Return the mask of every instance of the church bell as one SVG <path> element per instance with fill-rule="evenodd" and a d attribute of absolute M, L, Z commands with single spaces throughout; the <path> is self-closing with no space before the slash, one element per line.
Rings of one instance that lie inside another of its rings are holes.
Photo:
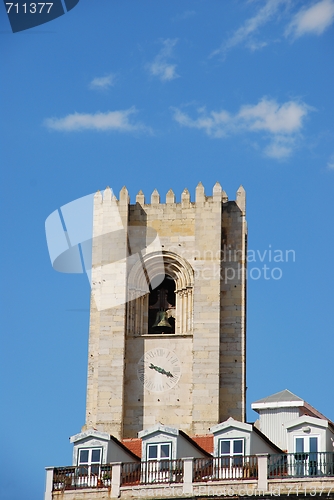
<path fill-rule="evenodd" d="M 155 323 L 153 324 L 152 329 L 156 330 L 158 332 L 162 332 L 167 329 L 167 330 L 171 330 L 172 328 L 168 320 L 168 317 L 166 311 L 158 311 L 156 317 Z"/>

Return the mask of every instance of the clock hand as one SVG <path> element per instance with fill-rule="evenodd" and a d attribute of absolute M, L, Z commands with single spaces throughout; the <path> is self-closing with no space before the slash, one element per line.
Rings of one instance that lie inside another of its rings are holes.
<path fill-rule="evenodd" d="M 148 368 L 153 369 L 159 373 L 160 373 L 167 376 L 168 377 L 173 377 L 172 373 L 168 371 L 168 372 L 164 369 L 158 366 L 154 365 L 151 362 Z"/>

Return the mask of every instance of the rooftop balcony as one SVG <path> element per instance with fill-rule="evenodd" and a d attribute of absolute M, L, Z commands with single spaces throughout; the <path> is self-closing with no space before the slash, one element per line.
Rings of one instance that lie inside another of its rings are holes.
<path fill-rule="evenodd" d="M 175 460 L 166 460 L 71 467 L 47 468 L 47 476 L 45 500 L 63 499 L 68 500 L 100 500 L 108 498 L 164 498 L 168 497 L 189 498 L 189 496 L 207 498 L 242 496 L 301 496 L 305 497 L 320 496 L 334 499 L 334 453 L 295 453 L 291 454 L 222 457 L 199 459 L 187 458 Z"/>

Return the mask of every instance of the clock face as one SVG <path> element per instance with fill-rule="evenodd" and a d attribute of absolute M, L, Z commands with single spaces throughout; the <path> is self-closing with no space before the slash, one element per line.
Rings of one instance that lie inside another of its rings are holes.
<path fill-rule="evenodd" d="M 174 387 L 179 381 L 181 373 L 181 363 L 175 353 L 167 349 L 158 347 L 147 351 L 140 359 L 137 366 L 137 374 L 140 381 L 150 392 L 162 392 L 167 391 Z"/>

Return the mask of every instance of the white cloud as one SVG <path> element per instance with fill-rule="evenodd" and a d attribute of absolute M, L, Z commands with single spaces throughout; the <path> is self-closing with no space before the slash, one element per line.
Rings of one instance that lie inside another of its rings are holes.
<path fill-rule="evenodd" d="M 264 152 L 266 155 L 274 158 L 281 158 L 290 156 L 296 146 L 296 139 L 302 128 L 304 119 L 308 113 L 312 108 L 304 103 L 295 101 L 289 101 L 280 105 L 273 99 L 262 98 L 256 105 L 245 105 L 240 108 L 238 112 L 233 115 L 225 110 L 207 112 L 205 108 L 201 108 L 197 110 L 199 116 L 195 120 L 179 109 L 174 109 L 174 119 L 182 126 L 203 130 L 207 135 L 215 138 L 219 138 L 238 133 L 252 132 L 255 133 L 261 133 L 261 136 L 268 140 L 270 144 L 265 147 Z"/>
<path fill-rule="evenodd" d="M 161 50 L 151 63 L 147 64 L 147 68 L 152 76 L 157 76 L 162 81 L 169 81 L 179 77 L 179 76 L 176 72 L 176 64 L 171 64 L 167 61 L 172 55 L 173 47 L 177 44 L 177 39 L 167 39 L 163 41 L 163 47 Z"/>
<path fill-rule="evenodd" d="M 231 128 L 233 119 L 225 110 L 218 112 L 212 111 L 208 115 L 205 108 L 198 109 L 198 113 L 200 114 L 200 117 L 194 120 L 180 110 L 176 108 L 174 111 L 174 118 L 181 126 L 185 126 L 191 128 L 201 129 L 205 131 L 207 135 L 215 137 L 221 137 L 227 135 Z"/>
<path fill-rule="evenodd" d="M 102 77 L 97 77 L 93 79 L 90 83 L 90 88 L 93 89 L 107 89 L 114 85 L 115 83 L 115 75 L 113 74 L 109 74 L 109 75 Z"/>
<path fill-rule="evenodd" d="M 268 145 L 264 150 L 264 154 L 269 157 L 277 159 L 283 159 L 288 157 L 292 155 L 293 150 L 296 146 L 296 137 L 290 137 L 279 135 L 273 137 Z"/>
<path fill-rule="evenodd" d="M 237 45 L 244 43 L 252 50 L 257 50 L 267 45 L 267 42 L 259 42 L 252 39 L 252 37 L 258 30 L 262 26 L 268 23 L 277 13 L 282 4 L 288 4 L 288 0 L 267 0 L 264 6 L 251 18 L 247 19 L 243 25 L 233 33 L 233 34 L 227 41 L 222 44 L 220 48 L 214 51 L 211 55 L 224 54 L 230 49 Z"/>
<path fill-rule="evenodd" d="M 238 45 L 243 45 L 252 51 L 259 50 L 268 45 L 268 40 L 257 40 L 256 35 L 260 28 L 270 22 L 279 18 L 283 15 L 287 13 L 294 4 L 291 0 L 266 0 L 263 6 L 258 10 L 254 16 L 249 18 L 217 49 L 211 53 L 211 57 L 217 55 L 225 55 L 229 50 Z M 285 36 L 290 36 L 297 38 L 306 34 L 311 33 L 321 35 L 334 21 L 334 0 L 321 0 L 308 7 L 303 7 L 295 15 L 285 31 Z M 252 0 L 248 1 L 252 4 Z"/>
<path fill-rule="evenodd" d="M 249 40 L 247 43 L 247 48 L 253 52 L 257 50 L 259 50 L 267 46 L 268 44 L 268 42 L 262 41 Z"/>
<path fill-rule="evenodd" d="M 137 112 L 133 106 L 132 108 L 126 110 L 112 111 L 92 114 L 76 113 L 70 114 L 62 118 L 47 118 L 44 123 L 47 127 L 58 131 L 73 131 L 90 130 L 105 131 L 109 130 L 122 132 L 141 131 L 150 131 L 150 129 L 144 125 L 138 122 L 136 123 L 130 121 L 130 116 Z"/>
<path fill-rule="evenodd" d="M 172 20 L 173 21 L 180 21 L 188 19 L 196 15 L 196 11 L 192 10 L 187 10 L 180 14 L 176 15 Z"/>
<path fill-rule="evenodd" d="M 293 101 L 289 101 L 281 105 L 279 105 L 275 100 L 268 100 L 264 98 L 256 105 L 246 105 L 241 108 L 237 116 L 238 119 L 244 120 L 244 124 L 251 130 L 263 130 L 275 134 L 283 133 L 290 134 L 298 131 L 302 125 L 302 120 L 310 108 L 306 105 Z"/>
<path fill-rule="evenodd" d="M 334 154 L 332 154 L 327 164 L 327 168 L 330 170 L 333 170 L 334 172 Z"/>
<path fill-rule="evenodd" d="M 165 62 L 153 62 L 150 66 L 150 71 L 153 76 L 157 76 L 163 81 L 168 81 L 177 78 L 178 76 L 176 73 L 176 65 L 168 64 Z"/>
<path fill-rule="evenodd" d="M 296 14 L 286 30 L 286 35 L 291 35 L 296 38 L 309 33 L 320 35 L 334 22 L 334 0 L 322 0 L 314 4 L 308 8 L 304 7 Z"/>

